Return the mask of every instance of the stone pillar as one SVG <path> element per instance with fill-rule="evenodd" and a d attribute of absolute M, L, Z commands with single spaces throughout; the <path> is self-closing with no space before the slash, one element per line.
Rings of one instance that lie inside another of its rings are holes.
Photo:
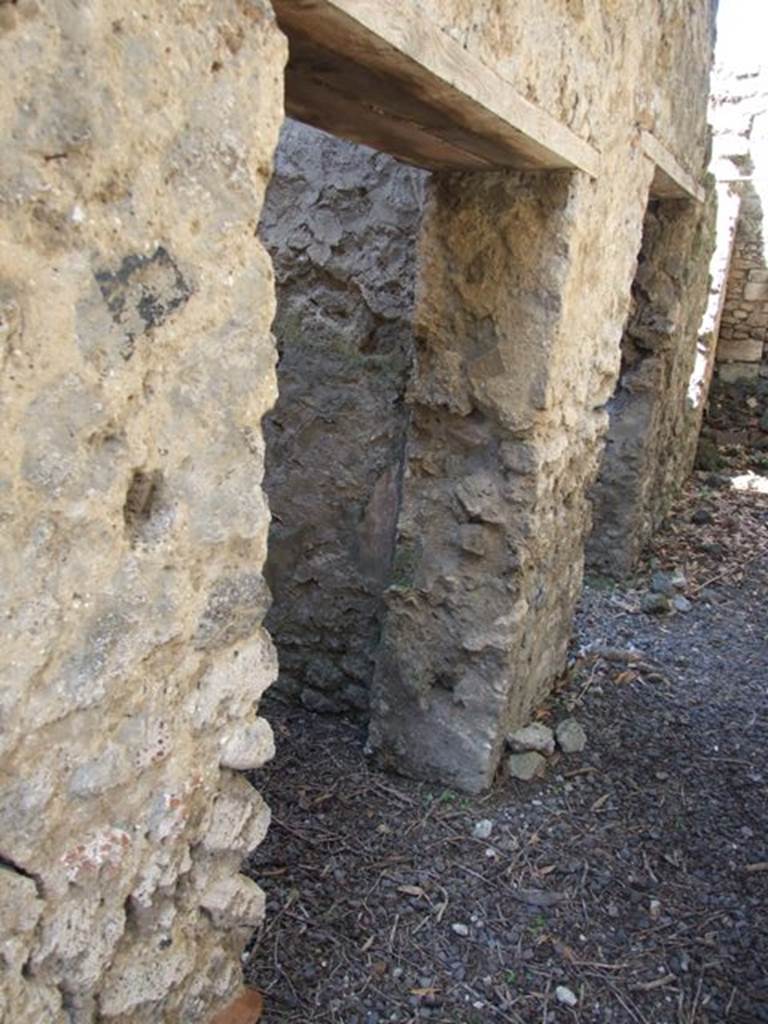
<path fill-rule="evenodd" d="M 0 319 L 3 431 L 0 482 L 3 661 L 0 695 L 0 1019 L 11 1021 L 204 1021 L 223 1005 L 240 983 L 239 944 L 263 914 L 263 894 L 237 871 L 242 857 L 263 837 L 269 810 L 238 770 L 260 765 L 273 749 L 269 725 L 255 716 L 260 694 L 276 674 L 274 653 L 261 623 L 269 598 L 261 575 L 269 516 L 260 488 L 264 461 L 259 419 L 275 398 L 272 270 L 255 232 L 282 113 L 283 39 L 264 0 L 135 1 L 20 0 L 0 6 Z"/>
<path fill-rule="evenodd" d="M 490 784 L 508 727 L 520 724 L 563 666 L 582 570 L 582 543 L 589 516 L 583 492 L 594 471 L 597 443 L 606 418 L 600 409 L 614 381 L 616 352 L 642 210 L 638 189 L 647 188 L 651 172 L 640 162 L 622 171 L 634 175 L 630 182 L 617 181 L 601 189 L 583 176 L 564 173 L 449 175 L 435 178 L 422 232 L 416 315 L 416 373 L 410 396 L 412 421 L 394 572 L 374 683 L 370 743 L 384 765 L 475 792 Z M 613 219 L 622 229 L 606 241 L 603 227 Z"/>
<path fill-rule="evenodd" d="M 693 466 L 703 406 L 688 395 L 697 357 L 697 343 L 708 296 L 709 262 L 714 243 L 714 203 L 698 204 L 676 200 L 651 200 L 647 209 L 630 308 L 621 343 L 622 361 L 620 378 L 609 406 L 610 423 L 598 478 L 591 492 L 594 525 L 587 549 L 588 563 L 595 570 L 618 578 L 632 571 L 644 546 L 669 509 L 672 500 Z"/>

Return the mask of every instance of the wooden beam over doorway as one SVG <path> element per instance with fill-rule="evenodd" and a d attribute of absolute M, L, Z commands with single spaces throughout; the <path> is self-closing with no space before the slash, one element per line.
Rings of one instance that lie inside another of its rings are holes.
<path fill-rule="evenodd" d="M 705 198 L 705 189 L 688 174 L 672 154 L 650 132 L 643 130 L 641 136 L 641 143 L 644 154 L 656 167 L 651 186 L 651 195 L 657 198 L 684 199 L 703 202 Z"/>
<path fill-rule="evenodd" d="M 289 38 L 290 54 L 286 75 L 286 110 L 289 115 L 336 135 L 385 151 L 408 162 L 432 169 L 578 169 L 596 178 L 600 161 L 596 150 L 567 127 L 522 96 L 491 67 L 469 53 L 425 16 L 412 0 L 272 0 L 279 24 Z"/>

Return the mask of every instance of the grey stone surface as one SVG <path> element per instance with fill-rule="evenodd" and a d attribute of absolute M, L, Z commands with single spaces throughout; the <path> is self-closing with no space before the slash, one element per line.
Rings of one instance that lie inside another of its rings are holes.
<path fill-rule="evenodd" d="M 485 840 L 491 836 L 493 829 L 493 822 L 489 819 L 482 819 L 475 824 L 472 833 L 474 838 Z"/>
<path fill-rule="evenodd" d="M 418 229 L 423 199 L 424 173 L 364 147 L 347 143 L 294 121 L 285 122 L 259 230 L 275 264 L 278 307 L 273 328 L 279 351 L 277 404 L 265 423 L 267 454 L 265 485 L 273 514 L 267 574 L 274 600 L 267 622 L 279 648 L 281 669 L 278 686 L 287 697 L 301 693 L 304 705 L 327 712 L 346 710 L 366 716 L 374 653 L 379 638 L 383 590 L 390 577 L 408 411 L 403 400 L 413 354 L 412 315 Z"/>
<path fill-rule="evenodd" d="M 546 758 L 538 752 L 529 751 L 509 755 L 506 761 L 506 771 L 510 777 L 524 781 L 529 781 L 544 774 L 546 767 Z"/>
<path fill-rule="evenodd" d="M 732 362 L 719 365 L 717 373 L 719 378 L 725 383 L 732 383 L 740 381 L 756 380 L 760 376 L 761 364 L 754 362 Z"/>
<path fill-rule="evenodd" d="M 559 722 L 555 729 L 555 733 L 559 749 L 565 754 L 579 753 L 585 749 L 587 741 L 587 736 L 583 726 L 576 720 L 571 718 Z"/>
<path fill-rule="evenodd" d="M 630 309 L 621 342 L 622 362 L 618 385 L 608 407 L 610 423 L 598 477 L 591 490 L 594 525 L 587 546 L 587 561 L 592 569 L 618 578 L 632 571 L 645 543 L 662 520 L 694 462 L 704 403 L 693 405 L 687 395 L 696 360 L 700 326 L 708 293 L 708 262 L 714 243 L 714 204 L 699 205 L 651 200 L 646 211 Z"/>
<path fill-rule="evenodd" d="M 570 1007 L 574 1007 L 578 1005 L 578 999 L 574 992 L 566 986 L 560 985 L 555 988 L 555 995 L 557 1002 Z"/>
<path fill-rule="evenodd" d="M 669 572 L 658 570 L 652 574 L 651 583 L 651 590 L 656 593 L 663 594 L 669 597 L 673 596 L 680 591 L 685 589 L 687 582 L 685 575 L 679 570 Z"/>
<path fill-rule="evenodd" d="M 671 606 L 670 598 L 665 594 L 652 591 L 643 595 L 641 602 L 641 610 L 649 614 L 663 614 L 669 611 Z"/>
<path fill-rule="evenodd" d="M 510 734 L 507 738 L 508 745 L 513 752 L 523 752 L 531 750 L 547 754 L 553 753 L 555 748 L 554 730 L 542 723 L 533 723 Z"/>

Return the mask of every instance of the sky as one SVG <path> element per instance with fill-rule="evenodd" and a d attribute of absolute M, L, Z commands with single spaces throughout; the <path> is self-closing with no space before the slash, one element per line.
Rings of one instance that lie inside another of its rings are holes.
<path fill-rule="evenodd" d="M 768 0 L 720 0 L 717 25 L 716 62 L 716 78 L 723 84 L 735 73 L 761 70 L 760 76 L 751 87 L 756 96 L 763 95 L 762 106 L 753 104 L 755 110 L 760 111 L 752 126 L 750 150 L 754 166 L 753 181 L 762 198 L 764 209 L 768 209 Z M 728 105 L 721 107 L 721 118 L 728 116 Z M 768 219 L 765 220 L 764 229 L 768 247 Z M 719 129 L 727 128 L 727 121 L 717 121 Z M 738 132 L 744 128 L 734 121 Z M 728 86 L 720 86 L 729 92 Z"/>
<path fill-rule="evenodd" d="M 733 70 L 742 69 L 746 70 L 768 61 L 768 0 L 720 0 L 717 23 L 717 38 L 716 63 Z"/>

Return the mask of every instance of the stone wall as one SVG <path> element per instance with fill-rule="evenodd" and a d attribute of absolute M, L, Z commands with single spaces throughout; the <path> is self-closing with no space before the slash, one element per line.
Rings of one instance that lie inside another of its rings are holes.
<path fill-rule="evenodd" d="M 263 575 L 269 513 L 262 495 L 262 416 L 275 400 L 272 265 L 256 236 L 267 178 L 282 116 L 283 43 L 266 0 L 0 2 L 0 338 L 2 339 L 3 688 L 0 692 L 0 1016 L 19 1022 L 202 1022 L 237 986 L 241 935 L 261 919 L 263 895 L 236 872 L 244 851 L 258 844 L 268 821 L 268 809 L 239 772 L 257 766 L 272 752 L 270 727 L 256 714 L 262 692 L 277 672 L 271 640 L 262 626 L 269 599 Z M 589 521 L 587 499 L 606 425 L 653 168 L 637 146 L 640 127 L 652 130 L 699 178 L 708 157 L 704 116 L 711 30 L 709 3 L 427 0 L 418 7 L 522 91 L 597 146 L 603 156 L 598 180 L 579 173 L 439 175 L 431 181 L 421 237 L 401 495 L 391 468 L 403 443 L 402 420 L 390 410 L 373 438 L 367 426 L 400 391 L 407 367 L 405 308 L 369 293 L 349 303 L 349 283 L 363 284 L 351 252 L 341 262 L 340 316 L 355 326 L 344 334 L 334 373 L 353 383 L 355 360 L 380 369 L 365 401 L 363 440 L 375 457 L 354 466 L 358 509 L 331 544 L 362 581 L 354 584 L 353 628 L 364 642 L 350 653 L 362 673 L 374 632 L 368 630 L 387 558 L 395 497 L 402 503 L 373 688 L 371 745 L 395 769 L 477 790 L 490 782 L 508 726 L 521 722 L 563 666 Z M 374 197 L 371 206 L 393 227 L 367 236 L 394 268 L 375 267 L 407 301 L 411 226 L 420 201 Z M 281 278 L 288 284 L 287 325 L 300 288 L 319 289 L 318 336 L 331 306 L 334 221 L 316 229 L 306 253 L 306 285 L 279 259 Z M 336 196 L 353 223 L 370 210 L 363 195 Z M 366 189 L 374 168 L 398 197 L 397 172 L 370 156 Z M 287 397 L 300 394 L 301 365 L 289 366 Z M 371 560 L 353 562 L 343 549 L 353 536 Z M 271 225 L 278 255 L 290 241 Z"/>
<path fill-rule="evenodd" d="M 269 810 L 238 770 L 256 767 L 272 753 L 270 726 L 255 715 L 260 695 L 277 671 L 271 642 L 261 625 L 269 597 L 262 576 L 269 516 L 260 492 L 263 458 L 260 418 L 275 398 L 272 271 L 255 231 L 281 118 L 284 45 L 268 4 L 255 0 L 125 4 L 109 0 L 0 3 L 0 324 L 4 442 L 0 475 L 3 659 L 0 714 L 0 1019 L 16 1024 L 111 1021 L 129 1024 L 207 1020 L 241 983 L 237 950 L 263 913 L 263 895 L 238 869 L 241 859 L 265 834 Z"/>
<path fill-rule="evenodd" d="M 380 628 L 382 590 L 389 580 L 400 489 L 407 411 L 403 400 L 413 351 L 412 314 L 417 238 L 425 174 L 385 155 L 340 140 L 290 120 L 284 127 L 259 229 L 276 265 L 278 311 L 273 328 L 280 355 L 278 370 L 279 401 L 266 422 L 267 464 L 265 484 L 273 516 L 266 573 L 274 601 L 266 623 L 278 646 L 280 662 L 279 690 L 314 710 L 367 712 L 369 687 Z"/>
<path fill-rule="evenodd" d="M 620 577 L 633 571 L 643 547 L 666 514 L 679 487 L 693 466 L 703 406 L 690 400 L 689 386 L 695 367 L 700 328 L 709 286 L 709 259 L 714 247 L 714 204 L 703 207 L 684 201 L 651 201 L 646 212 L 630 310 L 621 341 L 622 364 L 617 387 L 608 407 L 610 422 L 598 478 L 592 490 L 593 528 L 587 548 L 587 560 L 593 570 Z"/>
<path fill-rule="evenodd" d="M 718 67 L 713 86 L 712 117 L 715 132 L 713 170 L 722 185 L 738 195 L 741 201 L 717 348 L 717 372 L 723 383 L 757 377 L 768 358 L 768 260 L 765 209 L 768 198 L 768 63 L 763 55 L 761 63 L 736 71 L 725 64 Z"/>
<path fill-rule="evenodd" d="M 768 356 L 768 265 L 764 244 L 765 228 L 761 198 L 751 182 L 747 181 L 738 186 L 742 197 L 717 348 L 718 373 L 725 381 L 758 376 L 761 365 Z"/>
<path fill-rule="evenodd" d="M 600 148 L 603 170 L 595 182 L 577 174 L 436 175 L 431 183 L 421 242 L 416 314 L 416 360 L 404 490 L 395 561 L 373 691 L 370 744 L 383 765 L 475 791 L 490 784 L 509 728 L 522 724 L 564 666 L 572 615 L 581 585 L 584 541 L 591 521 L 586 492 L 595 475 L 620 361 L 620 345 L 653 170 L 638 150 L 638 128 L 648 128 L 702 181 L 708 158 L 707 91 L 714 13 L 710 4 L 620 5 L 497 3 L 490 0 L 431 0 L 422 6 L 446 31 L 506 75 L 518 89 Z M 703 314 L 706 294 L 695 294 L 681 320 L 694 324 Z M 687 423 L 686 451 L 692 452 L 698 425 L 676 409 L 677 423 Z M 703 245 L 695 255 L 706 272 L 709 254 Z M 681 476 L 685 460 L 673 464 Z"/>

